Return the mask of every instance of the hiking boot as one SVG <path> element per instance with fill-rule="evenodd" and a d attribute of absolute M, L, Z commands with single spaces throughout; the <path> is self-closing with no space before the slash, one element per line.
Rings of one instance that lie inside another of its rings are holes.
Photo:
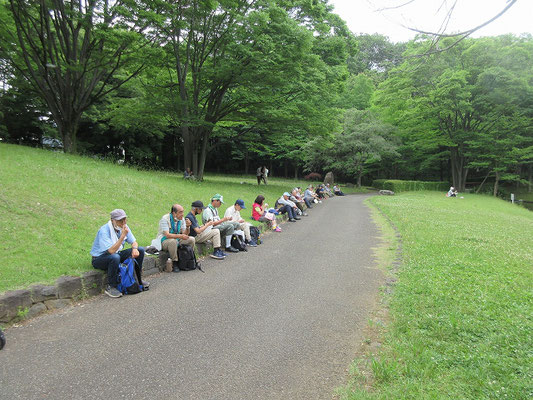
<path fill-rule="evenodd" d="M 122 297 L 123 294 L 115 287 L 110 286 L 112 285 L 107 285 L 105 291 L 105 295 L 106 293 L 109 297 L 116 298 Z"/>
<path fill-rule="evenodd" d="M 240 251 L 232 246 L 229 246 L 228 248 L 227 246 L 225 250 L 230 252 L 237 253 Z"/>
<path fill-rule="evenodd" d="M 220 260 L 225 258 L 225 257 L 220 249 L 216 249 L 218 250 L 214 250 L 213 254 L 210 255 L 211 258 L 218 259 Z"/>
<path fill-rule="evenodd" d="M 150 284 L 150 282 L 146 281 L 142 281 L 143 290 L 149 290 Z"/>

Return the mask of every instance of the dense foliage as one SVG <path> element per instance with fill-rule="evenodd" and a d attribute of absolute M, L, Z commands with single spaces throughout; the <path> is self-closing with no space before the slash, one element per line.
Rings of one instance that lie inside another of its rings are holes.
<path fill-rule="evenodd" d="M 533 41 L 531 36 L 507 36 L 463 40 L 446 51 L 428 54 L 434 43 L 423 35 L 408 43 L 393 43 L 380 34 L 354 36 L 325 0 L 202 0 L 115 2 L 96 0 L 85 2 L 0 0 L 0 141 L 32 145 L 62 147 L 64 151 L 112 158 L 125 156 L 125 163 L 178 171 L 188 167 L 201 179 L 206 169 L 219 172 L 248 173 L 265 164 L 274 175 L 295 176 L 333 171 L 340 180 L 369 184 L 375 178 L 446 181 L 463 190 L 467 186 L 483 187 L 488 181 L 494 194 L 500 192 L 501 182 L 531 185 L 533 158 Z"/>

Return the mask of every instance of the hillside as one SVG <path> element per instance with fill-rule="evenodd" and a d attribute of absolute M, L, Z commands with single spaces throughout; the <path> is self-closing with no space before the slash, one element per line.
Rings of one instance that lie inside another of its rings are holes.
<path fill-rule="evenodd" d="M 303 186 L 305 182 L 270 178 L 268 186 L 257 186 L 255 176 L 209 176 L 202 182 L 185 181 L 180 174 L 156 171 L 143 171 L 95 159 L 12 145 L 0 144 L 0 244 L 3 256 L 0 271 L 0 291 L 24 287 L 37 282 L 49 282 L 62 275 L 78 274 L 91 268 L 89 252 L 97 229 L 107 221 L 111 209 L 122 208 L 127 212 L 130 226 L 141 245 L 147 245 L 156 236 L 159 218 L 169 211 L 171 204 L 178 203 L 183 204 L 187 212 L 192 201 L 201 199 L 206 205 L 214 193 L 222 193 L 226 202 L 221 208 L 221 213 L 238 198 L 242 198 L 248 208 L 242 212 L 243 217 L 250 218 L 251 212 L 250 208 L 258 193 L 263 195 L 271 206 L 283 192 L 296 185 Z"/>

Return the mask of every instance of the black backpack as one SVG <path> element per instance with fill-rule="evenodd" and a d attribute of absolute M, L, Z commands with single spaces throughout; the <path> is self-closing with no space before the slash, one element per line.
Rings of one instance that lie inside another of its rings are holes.
<path fill-rule="evenodd" d="M 0 328 L 0 351 L 5 345 L 6 341 L 5 336 L 2 330 Z"/>
<path fill-rule="evenodd" d="M 246 247 L 246 244 L 242 236 L 237 234 L 233 234 L 231 240 L 231 246 L 235 248 L 240 251 L 248 251 Z"/>
<path fill-rule="evenodd" d="M 178 268 L 183 271 L 188 271 L 196 269 L 200 269 L 196 259 L 196 256 L 194 250 L 191 246 L 185 245 L 180 245 L 178 248 Z"/>
<path fill-rule="evenodd" d="M 256 242 L 256 244 L 260 244 L 260 232 L 258 228 L 254 226 L 250 226 L 250 235 L 252 240 Z"/>

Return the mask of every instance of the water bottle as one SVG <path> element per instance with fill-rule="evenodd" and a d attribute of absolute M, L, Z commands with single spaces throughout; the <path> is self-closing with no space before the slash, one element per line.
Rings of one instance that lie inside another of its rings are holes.
<path fill-rule="evenodd" d="M 165 272 L 172 272 L 173 268 L 173 263 L 171 259 L 169 258 L 168 258 L 165 265 Z"/>

